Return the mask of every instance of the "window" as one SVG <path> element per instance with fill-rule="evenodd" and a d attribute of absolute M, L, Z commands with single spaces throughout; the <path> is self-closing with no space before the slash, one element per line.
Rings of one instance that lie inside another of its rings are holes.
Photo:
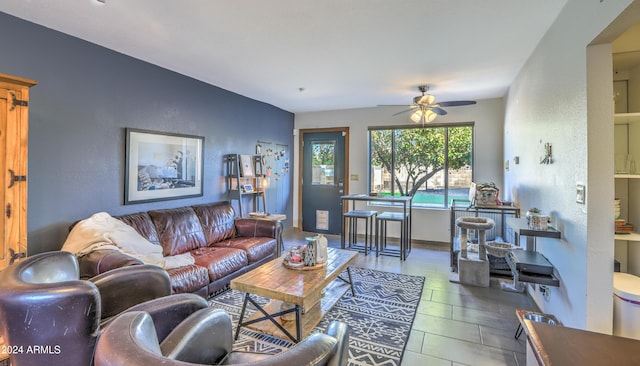
<path fill-rule="evenodd" d="M 379 195 L 414 196 L 413 203 L 414 207 L 448 207 L 454 199 L 468 199 L 469 188 L 473 180 L 473 124 L 458 124 L 454 125 L 432 125 L 415 127 L 369 128 L 370 178 L 370 192 L 375 192 Z"/>
<path fill-rule="evenodd" d="M 335 149 L 336 141 L 325 141 L 323 142 L 314 142 L 311 149 L 312 153 L 312 185 L 334 185 L 334 173 Z"/>

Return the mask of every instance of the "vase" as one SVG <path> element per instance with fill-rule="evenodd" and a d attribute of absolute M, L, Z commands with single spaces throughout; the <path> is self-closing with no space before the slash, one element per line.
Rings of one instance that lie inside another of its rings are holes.
<path fill-rule="evenodd" d="M 328 241 L 327 239 L 324 235 L 320 234 L 316 237 L 316 262 L 319 263 L 324 263 L 327 261 L 328 253 Z"/>
<path fill-rule="evenodd" d="M 306 250 L 304 254 L 304 265 L 307 266 L 315 266 L 316 264 L 316 238 L 314 237 L 313 237 L 305 239 L 307 240 L 307 245 Z"/>

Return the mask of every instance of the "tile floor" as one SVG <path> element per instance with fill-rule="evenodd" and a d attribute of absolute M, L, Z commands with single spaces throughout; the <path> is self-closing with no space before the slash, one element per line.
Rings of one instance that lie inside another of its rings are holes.
<path fill-rule="evenodd" d="M 518 323 L 515 313 L 516 308 L 538 311 L 537 307 L 528 295 L 500 290 L 498 282 L 492 279 L 492 285 L 488 288 L 460 285 L 449 281 L 450 270 L 448 246 L 414 244 L 408 259 L 402 263 L 397 257 L 390 257 L 360 254 L 354 266 L 412 275 L 420 275 L 426 278 L 421 300 L 402 363 L 403 366 L 425 365 L 445 365 L 449 366 L 470 365 L 525 365 L 525 335 L 516 340 L 514 336 Z M 300 232 L 295 229 L 289 229 L 283 234 L 285 248 L 291 246 L 305 243 L 304 237 L 316 234 Z M 340 237 L 329 235 L 329 246 L 340 248 Z"/>

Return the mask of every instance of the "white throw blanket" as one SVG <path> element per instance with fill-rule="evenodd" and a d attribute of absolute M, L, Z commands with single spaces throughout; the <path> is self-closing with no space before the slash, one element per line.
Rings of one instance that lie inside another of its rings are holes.
<path fill-rule="evenodd" d="M 72 229 L 61 250 L 73 253 L 79 256 L 101 249 L 113 249 L 138 259 L 147 264 L 157 265 L 165 269 L 177 268 L 195 263 L 194 258 L 188 253 L 173 256 L 163 257 L 162 246 L 153 244 L 140 235 L 134 228 L 104 212 L 93 214 L 90 218 L 78 222 Z"/>

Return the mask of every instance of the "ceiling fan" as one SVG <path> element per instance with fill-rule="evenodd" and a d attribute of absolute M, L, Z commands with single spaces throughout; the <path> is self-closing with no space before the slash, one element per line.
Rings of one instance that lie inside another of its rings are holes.
<path fill-rule="evenodd" d="M 476 104 L 476 101 L 452 101 L 435 103 L 435 96 L 426 93 L 429 89 L 429 85 L 420 85 L 418 88 L 422 95 L 414 97 L 413 104 L 409 106 L 409 109 L 404 110 L 392 115 L 394 116 L 408 112 L 412 112 L 410 118 L 413 122 L 417 123 L 421 122 L 424 123 L 433 121 L 438 115 L 445 115 L 448 113 L 440 107 L 449 107 L 471 105 Z"/>

